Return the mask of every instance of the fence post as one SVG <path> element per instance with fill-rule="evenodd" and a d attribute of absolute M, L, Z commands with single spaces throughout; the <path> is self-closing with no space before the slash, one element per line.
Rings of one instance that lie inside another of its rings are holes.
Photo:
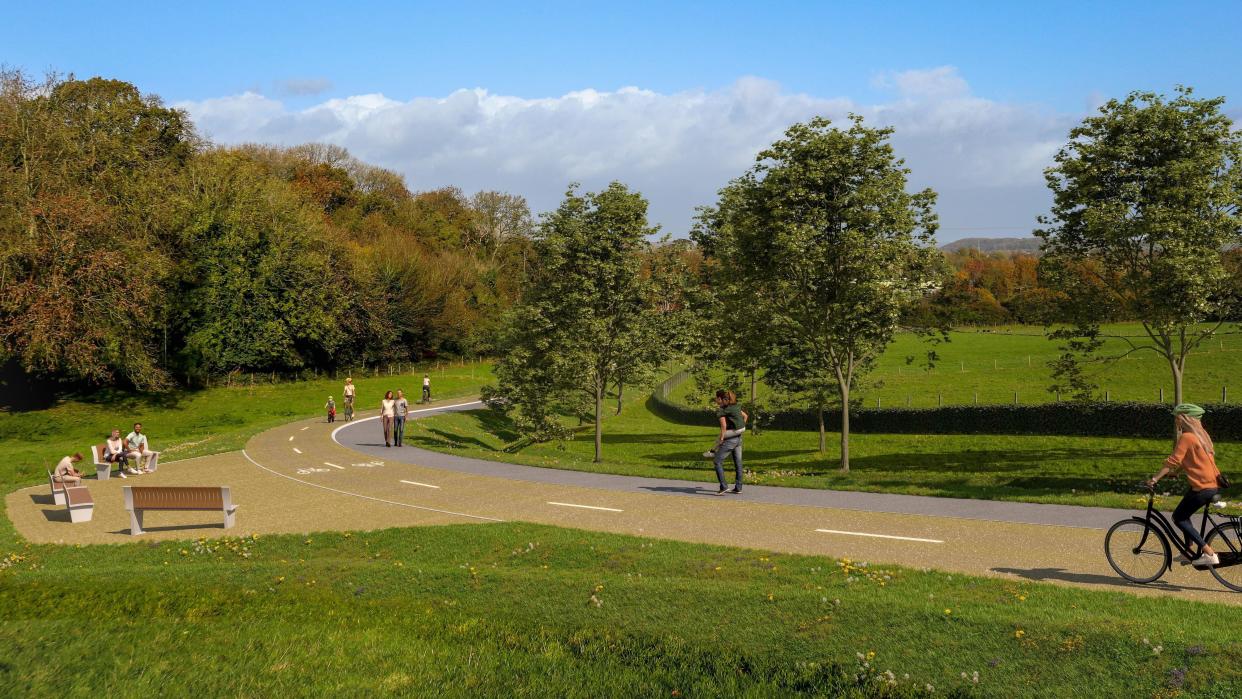
<path fill-rule="evenodd" d="M 997 361 L 994 357 L 994 370 L 998 369 Z"/>
<path fill-rule="evenodd" d="M 1028 367 L 1031 367 L 1031 358 L 1029 354 L 1027 357 L 1028 363 Z"/>
<path fill-rule="evenodd" d="M 1014 391 L 1014 397 L 1013 401 L 1014 405 L 1018 405 L 1018 392 Z"/>
<path fill-rule="evenodd" d="M 977 391 L 976 391 L 973 396 L 973 403 L 976 407 L 978 404 L 978 396 Z"/>
<path fill-rule="evenodd" d="M 1160 403 L 1164 403 L 1164 394 L 1163 387 L 1159 387 L 1158 390 L 1158 400 Z"/>
<path fill-rule="evenodd" d="M 1056 401 L 1058 404 L 1061 400 L 1061 394 L 1059 390 L 1057 390 L 1056 393 Z"/>
<path fill-rule="evenodd" d="M 938 392 L 937 397 L 937 403 L 938 407 L 942 407 L 942 394 Z"/>
<path fill-rule="evenodd" d="M 881 408 L 881 399 L 877 397 L 876 404 L 877 409 Z"/>
<path fill-rule="evenodd" d="M 965 372 L 964 365 L 964 361 L 965 360 L 961 361 L 961 372 L 963 373 Z"/>
<path fill-rule="evenodd" d="M 911 397 L 908 393 L 906 404 L 907 408 L 910 408 L 912 403 L 911 402 Z"/>
<path fill-rule="evenodd" d="M 1227 387 L 1224 385 L 1222 385 L 1222 398 L 1221 400 L 1222 404 L 1227 403 Z"/>
<path fill-rule="evenodd" d="M 1109 402 L 1111 397 L 1110 395 L 1110 391 L 1106 389 L 1105 392 L 1104 400 L 1105 402 Z"/>

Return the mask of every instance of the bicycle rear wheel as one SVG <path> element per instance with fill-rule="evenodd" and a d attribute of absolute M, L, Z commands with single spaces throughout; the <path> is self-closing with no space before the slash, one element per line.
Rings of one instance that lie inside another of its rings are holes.
<path fill-rule="evenodd" d="M 1164 534 L 1147 522 L 1135 519 L 1118 521 L 1108 530 L 1105 541 L 1106 556 L 1111 567 L 1124 578 L 1130 581 L 1143 584 L 1153 582 L 1162 576 L 1169 567 L 1171 559 L 1170 546 Z"/>
<path fill-rule="evenodd" d="M 1217 554 L 1220 560 L 1220 565 L 1209 569 L 1220 583 L 1231 590 L 1242 592 L 1242 526 L 1236 520 L 1218 525 L 1209 532 L 1205 541 Z"/>

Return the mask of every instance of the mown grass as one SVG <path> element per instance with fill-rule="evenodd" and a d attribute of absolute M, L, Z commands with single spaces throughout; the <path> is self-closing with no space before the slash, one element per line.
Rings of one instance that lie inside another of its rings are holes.
<path fill-rule="evenodd" d="M 754 484 L 1127 508 L 1136 508 L 1145 502 L 1137 492 L 1138 484 L 1159 469 L 1172 444 L 1160 439 L 1043 436 L 859 434 L 851 435 L 851 471 L 843 474 L 839 468 L 839 434 L 829 433 L 826 453 L 819 453 L 816 432 L 766 430 L 743 439 L 747 482 Z M 587 431 L 580 438 L 561 443 L 530 444 L 520 439 L 506 418 L 489 410 L 439 415 L 419 420 L 406 434 L 406 444 L 469 456 L 546 467 L 709 482 L 716 481 L 711 463 L 700 455 L 715 440 L 715 427 L 675 424 L 653 414 L 642 399 L 629 401 L 621 414 L 605 420 L 603 462 L 593 463 L 593 444 Z M 1241 449 L 1235 443 L 1217 443 L 1217 457 L 1226 473 Z M 1180 496 L 1180 484 L 1167 480 L 1168 492 Z"/>
<path fill-rule="evenodd" d="M 1242 629 L 1235 609 L 1168 598 L 1155 599 L 810 557 L 643 539 L 524 524 L 503 524 L 85 547 L 23 545 L 6 532 L 0 554 L 0 696 L 177 695 L 222 696 L 565 696 L 569 697 L 894 696 L 944 695 L 1054 697 L 1236 696 L 1242 689 Z"/>
<path fill-rule="evenodd" d="M 161 460 L 179 459 L 240 449 L 251 436 L 266 429 L 300 419 L 326 415 L 323 406 L 331 394 L 338 404 L 338 419 L 343 418 L 342 380 L 324 379 L 282 383 L 264 383 L 190 391 L 144 394 L 108 390 L 66 398 L 49 409 L 20 412 L 0 412 L 0 474 L 0 485 L 12 487 L 45 477 L 43 469 L 67 454 L 81 451 L 89 463 L 89 446 L 100 443 L 114 426 L 127 435 L 134 422 L 142 422 L 153 449 L 162 450 Z M 492 379 L 490 363 L 473 363 L 462 366 L 422 367 L 402 376 L 355 377 L 358 410 L 377 409 L 384 390 L 403 389 L 413 402 L 421 396 L 421 377 L 430 372 L 435 400 L 477 395 L 481 385 Z"/>
<path fill-rule="evenodd" d="M 882 407 L 928 407 L 971 404 L 977 399 L 980 404 L 1010 404 L 1016 399 L 1023 404 L 1054 402 L 1057 396 L 1047 390 L 1053 382 L 1047 363 L 1060 355 L 1057 344 L 1044 338 L 1042 326 L 1008 326 L 952 332 L 949 341 L 933 347 L 940 358 L 931 372 L 906 362 L 907 357 L 922 358 L 931 347 L 915 335 L 901 334 L 878 363 L 876 370 L 869 377 L 875 384 L 861 387 L 854 395 L 867 407 L 875 407 L 878 399 Z M 1156 402 L 1163 387 L 1166 402 L 1174 398 L 1168 365 L 1152 352 L 1139 352 L 1117 363 L 1088 365 L 1085 370 L 1100 386 L 1100 399 L 1107 389 L 1109 400 Z M 1206 343 L 1199 352 L 1193 353 L 1188 360 L 1184 387 L 1186 400 L 1197 402 L 1218 402 L 1224 387 L 1230 386 L 1242 370 L 1242 335 L 1227 326 L 1228 333 Z M 1109 326 L 1108 330 L 1136 336 L 1143 331 L 1136 324 Z M 670 394 L 683 399 L 692 386 L 688 382 Z M 1123 341 L 1109 340 L 1103 352 L 1118 351 Z M 1242 385 L 1231 399 L 1242 400 Z"/>

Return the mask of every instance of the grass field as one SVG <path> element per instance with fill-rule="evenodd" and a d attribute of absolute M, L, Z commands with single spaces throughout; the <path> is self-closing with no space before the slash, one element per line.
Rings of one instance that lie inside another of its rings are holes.
<path fill-rule="evenodd" d="M 71 397 L 46 410 L 0 413 L 0 474 L 0 485 L 9 487 L 45 477 L 43 468 L 78 450 L 86 457 L 88 474 L 94 472 L 89 466 L 89 446 L 100 443 L 114 426 L 127 435 L 134 422 L 142 422 L 153 449 L 161 450 L 163 461 L 241 449 L 249 437 L 268 428 L 313 415 L 326 415 L 323 406 L 330 394 L 336 399 L 339 413 L 343 413 L 342 380 L 326 379 L 272 384 L 268 383 L 156 394 L 131 394 L 106 389 L 91 395 Z M 413 401 L 420 397 L 423 370 L 431 374 L 434 399 L 477 395 L 479 386 L 491 379 L 491 364 L 475 363 L 462 366 L 422 367 L 403 376 L 355 377 L 358 410 L 378 408 L 384 390 L 402 388 Z"/>
<path fill-rule="evenodd" d="M 838 436 L 830 433 L 827 454 L 818 453 L 815 432 L 767 430 L 745 437 L 744 450 L 748 482 L 756 484 L 1129 508 L 1139 506 L 1138 483 L 1158 470 L 1171 445 L 1168 440 L 1100 437 L 858 434 L 851 436 L 851 473 L 842 475 L 837 462 Z M 593 446 L 589 433 L 569 442 L 523 445 L 504 417 L 487 411 L 438 415 L 420 420 L 406 434 L 406 444 L 477 457 L 555 468 L 715 482 L 711 463 L 700 455 L 715 439 L 714 427 L 675 424 L 654 415 L 638 397 L 627 403 L 621 415 L 606 419 L 604 431 L 604 462 L 592 464 Z M 1216 443 L 1219 462 L 1231 464 L 1242 448 L 1234 443 Z M 1178 482 L 1167 480 L 1170 492 L 1180 496 Z"/>
<path fill-rule="evenodd" d="M 29 546 L 15 541 L 10 529 L 0 535 L 0 696 L 168 695 L 229 696 L 532 696 L 611 697 L 819 696 L 1236 697 L 1242 689 L 1242 628 L 1233 609 L 1169 599 L 1136 599 L 1123 595 L 808 557 L 676 543 L 521 524 L 503 524 L 87 547 Z"/>
<path fill-rule="evenodd" d="M 977 399 L 980 404 L 1013 403 L 1015 391 L 1019 402 L 1024 404 L 1056 401 L 1056 396 L 1047 390 L 1052 381 L 1047 362 L 1058 356 L 1057 345 L 1044 337 L 1041 326 L 1012 326 L 952 332 L 950 341 L 934 347 L 941 358 L 931 372 L 906 363 L 906 356 L 924 356 L 929 346 L 914 335 L 900 334 L 869 378 L 877 385 L 865 386 L 856 392 L 865 407 L 875 407 L 878 398 L 882 407 L 931 407 L 938 406 L 938 393 L 944 405 L 971 404 Z M 1107 388 L 1110 400 L 1157 402 L 1160 388 L 1164 388 L 1165 401 L 1172 401 L 1172 383 L 1167 365 L 1152 352 L 1143 352 L 1108 366 L 1088 367 L 1103 392 Z M 1185 398 L 1193 402 L 1218 402 L 1223 388 L 1242 373 L 1242 334 L 1224 334 L 1206 344 L 1201 352 L 1191 355 L 1186 365 Z M 1142 333 L 1138 325 L 1117 325 L 1108 329 L 1131 335 Z M 692 386 L 687 383 L 670 395 L 682 399 Z M 1120 347 L 1121 340 L 1111 340 L 1104 350 Z M 1237 399 L 1242 401 L 1242 385 L 1238 385 Z"/>

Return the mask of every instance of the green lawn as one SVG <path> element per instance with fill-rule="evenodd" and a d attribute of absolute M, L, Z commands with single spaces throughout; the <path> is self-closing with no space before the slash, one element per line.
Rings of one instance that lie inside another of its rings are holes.
<path fill-rule="evenodd" d="M 1053 383 L 1046 363 L 1059 355 L 1056 344 L 1046 339 L 1039 326 L 1009 326 L 951 332 L 951 341 L 935 346 L 940 359 L 932 372 L 905 363 L 908 356 L 924 356 L 929 346 L 914 335 L 900 334 L 870 377 L 880 385 L 864 387 L 856 392 L 865 407 L 875 407 L 878 398 L 882 407 L 900 407 L 909 404 L 914 407 L 936 407 L 938 393 L 944 405 L 972 404 L 976 398 L 980 404 L 1013 403 L 1015 391 L 1021 404 L 1051 402 L 1057 398 L 1046 389 Z M 1185 384 L 1186 399 L 1195 402 L 1218 402 L 1221 398 L 1222 386 L 1232 386 L 1232 380 L 1242 373 L 1242 334 L 1227 334 L 1207 343 L 1201 352 L 1192 354 L 1188 360 Z M 1157 401 L 1159 388 L 1164 387 L 1166 401 L 1172 400 L 1172 386 L 1168 366 L 1154 354 L 1146 351 L 1109 366 L 1089 366 L 1088 373 L 1096 375 L 1102 391 L 1108 389 L 1110 401 Z M 1140 325 L 1117 325 L 1109 328 L 1133 335 L 1141 333 Z M 691 386 L 687 383 L 671 394 L 682 399 Z M 1121 340 L 1111 340 L 1105 349 L 1120 347 Z M 1237 386 L 1237 395 L 1229 398 L 1242 400 L 1242 385 Z"/>
<path fill-rule="evenodd" d="M 342 392 L 343 380 L 326 379 L 138 395 L 111 390 L 67 398 L 50 409 L 21 412 L 0 412 L 0 473 L 0 485 L 7 489 L 44 477 L 43 468 L 78 450 L 90 461 L 89 446 L 100 443 L 113 426 L 128 434 L 134 422 L 142 422 L 154 449 L 162 450 L 162 461 L 242 449 L 249 437 L 261 431 L 299 419 L 327 413 L 322 408 L 330 394 L 336 399 L 339 413 L 343 411 Z M 402 389 L 415 401 L 421 396 L 421 379 L 425 369 L 431 376 L 435 399 L 477 395 L 479 386 L 491 380 L 491 364 L 475 363 L 462 366 L 423 367 L 402 376 L 355 377 L 359 410 L 377 408 L 384 390 Z"/>
<path fill-rule="evenodd" d="M 1242 688 L 1242 630 L 1236 608 L 929 572 L 829 559 L 659 541 L 522 524 L 398 529 L 374 532 L 74 547 L 19 544 L 8 530 L 0 536 L 0 696 L 169 695 L 228 696 L 449 696 L 684 697 L 821 695 L 869 697 L 921 695 L 932 685 L 935 696 L 1114 697 L 1163 696 L 1237 697 Z"/>
<path fill-rule="evenodd" d="M 838 464 L 838 434 L 829 434 L 828 453 L 817 453 L 818 438 L 814 432 L 768 430 L 745 437 L 744 448 L 748 482 L 757 484 L 1130 508 L 1140 505 L 1136 486 L 1159 468 L 1171 445 L 1168 440 L 1152 439 L 1044 436 L 857 434 L 851 437 L 851 473 L 841 474 Z M 604 430 L 604 462 L 592 464 L 593 444 L 588 432 L 569 442 L 525 445 L 503 417 L 488 411 L 439 415 L 419 420 L 406 434 L 406 444 L 477 457 L 554 468 L 715 482 L 711 463 L 700 456 L 715 438 L 714 427 L 674 424 L 651 413 L 642 399 L 627 403 L 621 415 L 606 419 Z M 1233 463 L 1242 446 L 1231 443 L 1216 443 L 1220 463 Z M 1169 480 L 1169 489 L 1180 496 L 1177 483 Z"/>

